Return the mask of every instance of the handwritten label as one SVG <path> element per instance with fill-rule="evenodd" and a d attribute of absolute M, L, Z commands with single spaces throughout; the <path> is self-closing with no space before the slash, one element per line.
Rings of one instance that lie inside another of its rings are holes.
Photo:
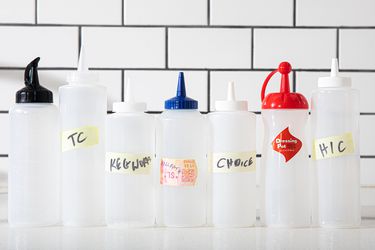
<path fill-rule="evenodd" d="M 134 154 L 126 153 L 106 152 L 106 171 L 111 173 L 128 174 L 150 174 L 152 165 L 152 155 L 148 154 Z"/>
<path fill-rule="evenodd" d="M 286 128 L 280 132 L 272 142 L 272 146 L 274 151 L 278 152 L 283 155 L 285 159 L 285 163 L 286 163 L 290 160 L 299 152 L 302 147 L 302 142 L 296 137 L 291 134 L 289 130 L 289 127 Z"/>
<path fill-rule="evenodd" d="M 99 130 L 97 127 L 93 126 L 83 126 L 85 127 L 76 128 L 62 132 L 62 152 L 67 151 L 75 149 L 83 148 L 93 146 L 99 143 Z"/>
<path fill-rule="evenodd" d="M 248 151 L 250 152 L 218 153 L 213 153 L 211 163 L 212 161 L 212 173 L 235 173 L 248 172 L 252 172 L 256 170 L 256 151 Z"/>
<path fill-rule="evenodd" d="M 198 172 L 196 161 L 192 159 L 180 159 L 162 158 L 160 164 L 160 185 L 177 186 L 194 186 L 197 178 Z"/>
<path fill-rule="evenodd" d="M 355 146 L 354 145 L 352 133 L 348 132 L 341 135 L 334 136 L 317 139 L 314 140 L 313 151 L 313 159 L 318 160 L 332 158 L 339 157 L 351 154 L 353 154 Z"/>

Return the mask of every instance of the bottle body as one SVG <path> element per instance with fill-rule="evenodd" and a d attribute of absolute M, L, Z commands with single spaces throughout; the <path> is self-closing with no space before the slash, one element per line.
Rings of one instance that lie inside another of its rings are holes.
<path fill-rule="evenodd" d="M 318 216 L 320 225 L 326 227 L 355 227 L 359 226 L 361 221 L 360 214 L 360 164 L 359 141 L 359 91 L 349 88 L 342 88 L 321 88 L 313 92 L 312 99 L 311 121 L 312 123 L 312 137 L 315 143 L 313 147 L 313 155 L 316 154 L 313 158 L 314 170 L 316 170 L 318 190 Z M 351 138 L 352 148 L 352 152 L 346 152 L 351 147 L 346 139 L 347 135 Z"/>
<path fill-rule="evenodd" d="M 116 113 L 108 116 L 107 122 L 106 167 L 106 221 L 108 225 L 143 226 L 152 226 L 155 221 L 154 188 L 153 182 L 152 167 L 154 156 L 155 126 L 154 117 L 141 112 L 135 113 Z"/>
<path fill-rule="evenodd" d="M 60 222 L 60 144 L 59 119 L 58 110 L 56 106 L 52 104 L 36 103 L 23 103 L 21 104 L 15 104 L 10 110 L 10 139 L 11 137 L 9 157 L 10 162 L 9 175 L 9 224 L 12 226 L 43 226 L 56 224 Z"/>
<path fill-rule="evenodd" d="M 219 227 L 246 227 L 255 225 L 256 215 L 256 175 L 255 171 L 256 151 L 255 125 L 256 121 L 255 114 L 245 111 L 234 111 L 230 112 L 213 112 L 209 116 L 212 131 L 211 134 L 211 153 L 210 169 L 212 172 L 212 225 Z"/>
<path fill-rule="evenodd" d="M 60 107 L 62 138 L 62 198 L 63 202 L 62 215 L 64 225 L 79 226 L 101 225 L 104 224 L 105 192 L 105 172 L 104 168 L 105 160 L 105 143 L 104 138 L 107 100 L 106 99 L 106 91 L 104 87 L 96 85 L 82 84 L 73 84 L 60 87 L 59 91 L 60 99 Z"/>
<path fill-rule="evenodd" d="M 207 153 L 208 145 L 207 134 L 208 122 L 196 109 L 191 110 L 167 110 L 162 113 L 159 118 L 157 132 L 157 149 L 156 153 L 157 159 L 157 177 L 159 177 L 158 203 L 157 222 L 160 225 L 182 227 L 200 226 L 205 225 L 206 221 L 207 175 Z"/>
<path fill-rule="evenodd" d="M 264 216 L 263 220 L 267 226 L 290 227 L 302 227 L 309 226 L 311 222 L 311 206 L 312 202 L 311 185 L 311 173 L 305 136 L 305 129 L 308 116 L 308 109 L 263 109 L 262 113 L 265 129 L 263 149 L 261 164 L 261 188 L 264 199 Z"/>

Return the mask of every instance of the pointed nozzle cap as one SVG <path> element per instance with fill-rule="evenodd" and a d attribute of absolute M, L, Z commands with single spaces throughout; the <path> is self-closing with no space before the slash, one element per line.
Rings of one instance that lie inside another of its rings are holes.
<path fill-rule="evenodd" d="M 215 103 L 215 107 L 216 111 L 247 111 L 248 109 L 248 105 L 247 101 L 244 101 L 236 100 L 235 95 L 234 82 L 232 81 L 228 83 L 227 90 L 227 100 L 216 101 Z"/>
<path fill-rule="evenodd" d="M 53 93 L 49 90 L 40 85 L 39 81 L 38 72 L 38 65 L 40 58 L 38 57 L 31 62 L 30 62 L 25 69 L 24 78 L 25 87 L 20 90 L 16 92 L 16 103 L 53 103 Z"/>
<path fill-rule="evenodd" d="M 184 73 L 180 71 L 179 75 L 177 89 L 176 96 L 172 98 L 165 101 L 165 106 L 164 104 L 165 109 L 197 109 L 198 107 L 198 103 L 197 101 L 186 96 L 186 90 L 185 86 Z"/>
<path fill-rule="evenodd" d="M 80 49 L 80 53 L 78 63 L 77 71 L 76 71 L 67 76 L 67 81 L 72 84 L 87 84 L 94 83 L 98 82 L 99 78 L 97 74 L 95 72 L 89 71 L 87 64 L 85 50 L 84 45 L 82 44 Z"/>
<path fill-rule="evenodd" d="M 320 77 L 318 80 L 318 86 L 319 88 L 332 87 L 351 87 L 351 78 L 349 77 L 345 77 L 339 76 L 339 66 L 337 57 L 332 59 L 331 68 L 331 72 L 329 77 Z"/>
<path fill-rule="evenodd" d="M 140 102 L 135 102 L 133 96 L 130 80 L 128 77 L 126 83 L 125 97 L 125 101 L 123 102 L 114 102 L 113 105 L 113 112 L 125 113 L 126 112 L 144 112 L 146 109 L 146 103 Z"/>

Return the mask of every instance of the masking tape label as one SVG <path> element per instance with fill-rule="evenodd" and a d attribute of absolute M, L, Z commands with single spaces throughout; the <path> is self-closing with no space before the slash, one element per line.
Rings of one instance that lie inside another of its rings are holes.
<path fill-rule="evenodd" d="M 162 158 L 160 164 L 160 185 L 177 186 L 194 186 L 197 178 L 198 172 L 196 161 L 193 159 L 180 159 Z"/>
<path fill-rule="evenodd" d="M 352 133 L 348 132 L 341 135 L 334 136 L 317 139 L 314 140 L 313 145 L 313 159 L 318 160 L 339 157 L 351 154 L 353 154 L 355 147 L 353 139 Z"/>
<path fill-rule="evenodd" d="M 146 174 L 144 175 L 150 174 L 152 166 L 152 155 L 148 154 L 132 154 L 128 153 L 106 152 L 106 163 L 105 167 L 106 171 L 110 173 L 127 174 Z"/>
<path fill-rule="evenodd" d="M 62 152 L 67 151 L 75 149 L 83 148 L 93 146 L 99 143 L 99 130 L 97 127 L 93 126 L 85 126 L 77 128 L 76 128 L 69 130 L 63 131 L 62 134 Z"/>
<path fill-rule="evenodd" d="M 213 153 L 210 160 L 211 164 L 212 172 L 215 173 L 233 173 L 250 172 L 254 172 L 256 169 L 256 151 L 249 151 L 247 152 L 235 152 L 217 153 Z"/>

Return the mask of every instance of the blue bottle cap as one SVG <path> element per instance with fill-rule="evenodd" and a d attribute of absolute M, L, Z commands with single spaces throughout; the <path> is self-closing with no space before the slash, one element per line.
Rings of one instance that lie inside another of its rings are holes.
<path fill-rule="evenodd" d="M 198 103 L 197 101 L 186 96 L 185 82 L 184 77 L 184 73 L 180 71 L 179 76 L 177 90 L 176 96 L 172 98 L 165 101 L 165 109 L 197 109 L 198 107 Z"/>

